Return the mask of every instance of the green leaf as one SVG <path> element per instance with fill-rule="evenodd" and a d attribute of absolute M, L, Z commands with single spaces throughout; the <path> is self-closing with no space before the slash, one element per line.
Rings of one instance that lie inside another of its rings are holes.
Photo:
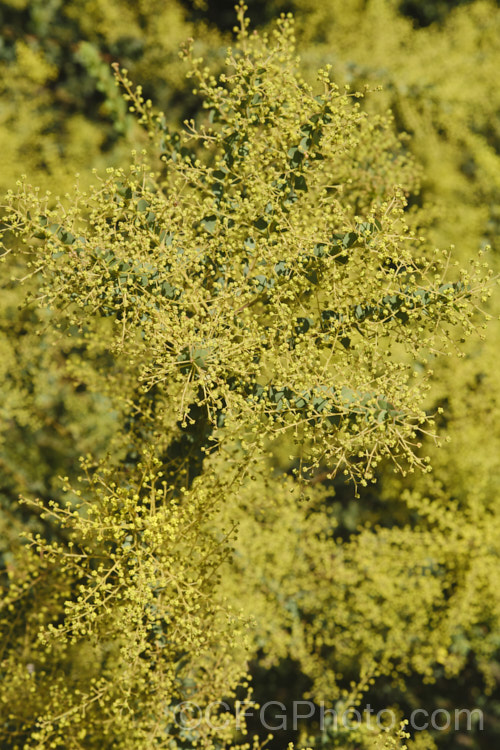
<path fill-rule="evenodd" d="M 253 277 L 257 285 L 257 291 L 260 292 L 264 291 L 267 288 L 271 285 L 266 276 L 262 275 L 258 275 L 254 277 Z"/>
<path fill-rule="evenodd" d="M 212 348 L 200 347 L 195 349 L 192 353 L 191 358 L 194 363 L 199 367 L 203 369 L 207 369 L 208 360 L 210 356 L 213 352 Z"/>
<path fill-rule="evenodd" d="M 67 232 L 63 230 L 61 230 L 59 234 L 61 240 L 64 244 L 71 245 L 75 242 L 75 237 L 71 232 Z"/>
<path fill-rule="evenodd" d="M 264 217 L 260 217 L 260 218 L 253 222 L 254 226 L 260 231 L 262 232 L 266 231 L 269 225 L 269 223 Z"/>
<path fill-rule="evenodd" d="M 212 235 L 215 231 L 216 225 L 218 220 L 216 215 L 212 214 L 203 218 L 201 221 L 201 224 L 204 229 Z"/>
<path fill-rule="evenodd" d="M 174 288 L 170 283 L 166 281 L 162 283 L 160 288 L 162 296 L 172 300 L 177 299 L 181 295 L 180 291 Z"/>
<path fill-rule="evenodd" d="M 300 397 L 298 397 L 295 401 L 295 406 L 299 409 L 303 409 L 306 405 L 307 407 L 308 399 L 304 396 Z"/>
<path fill-rule="evenodd" d="M 276 264 L 274 268 L 275 272 L 278 276 L 286 276 L 289 274 L 289 270 L 287 265 L 285 261 L 282 260 L 277 263 Z"/>
<path fill-rule="evenodd" d="M 349 232 L 344 235 L 344 236 L 342 240 L 342 244 L 344 248 L 349 248 L 353 246 L 356 242 L 358 239 L 358 235 L 354 232 Z"/>
<path fill-rule="evenodd" d="M 312 143 L 312 139 L 308 136 L 304 136 L 301 140 L 299 144 L 299 148 L 303 153 L 307 152 L 310 147 Z"/>
<path fill-rule="evenodd" d="M 344 336 L 340 338 L 340 342 L 343 347 L 347 350 L 350 348 L 351 340 L 348 336 Z"/>
<path fill-rule="evenodd" d="M 353 403 L 356 399 L 356 393 L 351 389 L 345 386 L 343 386 L 341 390 L 341 397 L 344 402 L 348 404 L 349 404 Z"/>
<path fill-rule="evenodd" d="M 304 154 L 300 151 L 298 146 L 294 146 L 288 150 L 288 154 L 287 154 L 290 160 L 290 167 L 294 168 L 300 165 L 304 158 Z"/>
<path fill-rule="evenodd" d="M 301 174 L 296 176 L 294 182 L 294 186 L 296 190 L 300 190 L 306 192 L 308 191 L 307 183 L 305 179 L 304 175 Z"/>
<path fill-rule="evenodd" d="M 297 317 L 297 322 L 294 330 L 296 334 L 302 334 L 307 333 L 310 328 L 314 325 L 314 319 L 307 317 Z"/>

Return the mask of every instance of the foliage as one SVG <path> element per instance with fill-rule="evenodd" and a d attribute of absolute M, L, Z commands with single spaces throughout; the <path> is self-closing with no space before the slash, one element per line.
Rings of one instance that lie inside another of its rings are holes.
<path fill-rule="evenodd" d="M 434 25 L 415 31 L 410 21 L 398 14 L 396 4 L 388 0 L 372 0 L 367 3 L 353 3 L 349 13 L 345 12 L 345 4 L 330 0 L 323 3 L 301 4 L 303 14 L 297 20 L 305 61 L 315 67 L 330 62 L 337 82 L 357 87 L 379 85 L 384 90 L 367 99 L 371 108 L 380 111 L 393 110 L 395 129 L 411 134 L 410 148 L 424 169 L 420 195 L 414 197 L 414 205 L 424 208 L 419 219 L 426 222 L 431 243 L 440 246 L 455 243 L 468 258 L 480 245 L 493 242 L 498 234 L 498 109 L 500 105 L 494 79 L 498 64 L 498 35 L 500 12 L 495 3 L 482 0 L 456 9 L 448 15 L 443 25 Z"/>
<path fill-rule="evenodd" d="M 394 114 L 394 129 L 412 134 L 407 146 L 424 169 L 419 194 L 411 196 L 407 220 L 424 228 L 431 247 L 455 244 L 454 254 L 463 261 L 490 242 L 494 251 L 489 262 L 498 268 L 498 183 L 499 165 L 498 112 L 500 105 L 495 72 L 500 64 L 497 41 L 500 18 L 498 4 L 489 1 L 465 4 L 442 16 L 439 23 L 417 30 L 399 11 L 396 3 L 375 0 L 346 5 L 333 0 L 303 4 L 296 8 L 303 67 L 330 64 L 337 82 L 357 87 L 380 84 L 383 90 L 361 101 L 370 112 L 383 112 L 389 106 Z M 368 492 L 355 504 L 337 483 L 337 511 L 346 535 L 358 531 L 366 520 L 388 526 L 418 522 L 422 510 L 407 507 L 404 500 L 407 489 L 430 503 L 435 513 L 445 517 L 451 504 L 455 509 L 447 534 L 454 526 L 462 532 L 471 525 L 485 536 L 498 515 L 499 480 L 497 455 L 498 389 L 495 360 L 499 331 L 497 322 L 490 323 L 488 344 L 465 346 L 466 358 L 457 366 L 445 358 L 435 363 L 432 389 L 426 404 L 429 410 L 439 406 L 444 410 L 437 427 L 447 442 L 437 451 L 430 447 L 435 479 L 419 476 L 400 482 L 385 471 L 380 472 L 377 492 Z M 475 740 L 478 747 L 489 747 L 495 740 L 499 707 L 497 700 L 486 696 L 482 674 L 487 663 L 491 685 L 498 680 L 499 651 L 496 643 L 497 621 L 483 610 L 486 601 L 482 598 L 480 622 L 475 626 L 477 634 L 488 633 L 492 649 L 485 659 L 480 643 L 463 632 L 458 642 L 448 645 L 448 660 L 462 652 L 462 672 L 452 680 L 439 665 L 434 670 L 435 685 L 423 689 L 420 679 L 406 678 L 404 692 L 385 684 L 386 693 L 405 704 L 407 712 L 423 705 L 482 705 L 487 716 L 486 731 Z M 441 10 L 440 3 L 417 4 L 420 11 Z M 485 564 L 470 553 L 471 579 L 478 574 L 474 564 Z M 441 746 L 454 747 L 453 736 L 449 737 L 435 736 Z M 498 316 L 498 302 L 494 300 L 489 312 Z"/>
<path fill-rule="evenodd" d="M 13 186 L 21 171 L 45 187 L 62 191 L 71 188 L 75 172 L 80 172 L 82 181 L 88 186 L 92 168 L 119 164 L 126 160 L 131 146 L 140 136 L 115 83 L 110 65 L 116 59 L 131 70 L 173 119 L 185 112 L 186 105 L 192 101 L 184 80 L 178 55 L 179 46 L 194 30 L 185 10 L 177 1 L 145 0 L 135 3 L 122 0 L 87 1 L 3 0 L 0 4 L 0 23 L 3 29 L 0 44 L 0 95 L 3 101 L 0 116 L 0 139 L 4 153 L 0 186 L 2 192 Z M 219 35 L 213 30 L 209 35 L 202 23 L 197 24 L 197 36 L 200 47 L 219 44 Z"/>
<path fill-rule="evenodd" d="M 4 101 L 14 89 L 19 97 L 7 110 L 13 154 L 42 132 L 43 165 L 66 187 L 80 155 L 93 161 L 117 139 L 108 161 L 124 160 L 120 140 L 126 131 L 139 143 L 131 165 L 111 168 L 90 190 L 88 170 L 64 200 L 41 194 L 26 179 L 8 194 L 4 238 L 7 275 L 23 279 L 25 301 L 19 314 L 20 285 L 7 285 L 2 298 L 3 529 L 2 694 L 6 717 L 0 735 L 4 747 L 218 747 L 246 741 L 232 722 L 183 730 L 173 719 L 175 706 L 186 699 L 204 707 L 251 696 L 249 675 L 263 698 L 267 676 L 291 662 L 307 696 L 335 707 L 350 707 L 373 695 L 382 707 L 434 705 L 453 680 L 487 694 L 497 679 L 499 610 L 494 571 L 498 562 L 497 382 L 493 374 L 497 327 L 491 327 L 487 345 L 459 341 L 473 330 L 476 305 L 488 298 L 480 262 L 468 260 L 496 234 L 497 98 L 491 86 L 498 10 L 484 1 L 453 12 L 441 26 L 416 31 L 391 2 L 304 4 L 298 12 L 300 68 L 295 56 L 293 22 L 284 17 L 266 33 L 249 34 L 243 14 L 235 47 L 219 60 L 220 35 L 199 28 L 203 46 L 212 38 L 214 63 L 207 67 L 195 47 L 186 46 L 187 79 L 171 49 L 188 29 L 178 5 L 107 3 L 4 3 L 36 24 L 36 41 L 23 37 L 5 51 Z M 69 72 L 83 65 L 97 83 L 114 136 L 88 111 L 94 93 L 74 90 L 79 112 L 61 121 L 74 133 L 51 161 L 61 112 L 43 115 L 56 92 L 71 90 Z M 404 732 L 390 736 L 374 727 L 321 734 L 303 726 L 297 738 L 302 747 L 404 747 Z M 181 129 L 152 107 L 148 95 L 167 106 L 194 80 L 193 113 Z M 115 73 L 148 136 L 138 136 L 106 65 L 117 56 L 146 86 L 135 90 L 122 66 Z M 56 15 L 84 41 L 77 48 L 50 46 Z M 449 262 L 449 253 L 433 250 L 454 240 L 463 269 Z M 435 748 L 433 738 L 423 732 L 409 746 Z M 364 90 L 364 97 L 342 88 L 344 81 Z M 435 432 L 453 441 L 436 448 Z"/>

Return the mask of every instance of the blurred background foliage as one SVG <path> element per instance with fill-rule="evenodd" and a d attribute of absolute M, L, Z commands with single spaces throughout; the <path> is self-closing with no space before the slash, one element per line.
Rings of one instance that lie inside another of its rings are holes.
<path fill-rule="evenodd" d="M 343 582 L 329 565 L 328 539 L 320 539 L 326 561 L 313 597 L 303 590 L 299 609 L 314 626 L 304 640 L 295 596 L 310 573 L 306 540 L 316 533 L 318 509 L 285 503 L 273 482 L 255 510 L 253 497 L 243 498 L 235 568 L 226 576 L 226 595 L 257 618 L 253 667 L 255 693 L 262 701 L 278 693 L 286 704 L 313 679 L 328 685 L 329 675 L 303 673 L 314 649 L 331 650 L 329 668 L 348 684 L 356 662 L 374 658 L 376 639 L 388 638 L 393 660 L 408 660 L 404 683 L 383 672 L 366 694 L 372 705 L 397 705 L 403 715 L 415 708 L 480 707 L 485 713 L 484 731 L 423 733 L 409 742 L 415 748 L 491 748 L 500 739 L 500 632 L 499 569 L 491 570 L 491 560 L 498 560 L 500 535 L 499 304 L 493 298 L 486 341 L 469 343 L 461 360 L 442 361 L 436 366 L 427 408 L 443 408 L 438 425 L 443 445 L 426 444 L 435 471 L 430 475 L 400 477 L 381 467 L 378 483 L 353 500 L 352 488 L 340 479 L 319 481 L 333 535 L 344 543 Z M 308 0 L 248 2 L 252 25 L 265 26 L 279 13 L 293 11 L 303 76 L 328 63 L 336 83 L 367 92 L 361 106 L 379 114 L 391 109 L 394 131 L 410 135 L 405 143 L 421 167 L 421 188 L 409 196 L 408 221 L 423 231 L 430 246 L 454 247 L 454 256 L 463 264 L 488 246 L 488 263 L 497 272 L 500 222 L 500 7 L 490 0 Z M 196 38 L 196 50 L 216 66 L 222 63 L 235 19 L 233 2 L 158 0 L 0 0 L 0 191 L 7 191 L 23 173 L 33 185 L 62 194 L 71 190 L 77 172 L 83 189 L 92 182 L 92 170 L 119 164 L 145 141 L 115 82 L 110 65 L 117 60 L 173 125 L 196 112 L 198 104 L 177 51 L 188 36 Z M 67 378 L 67 358 L 89 355 L 69 348 L 31 308 L 18 309 L 19 292 L 8 280 L 27 273 L 18 260 L 7 260 L 0 300 L 0 563 L 7 567 L 26 527 L 56 536 L 57 528 L 16 502 L 19 494 L 56 499 L 61 491 L 57 476 L 77 476 L 81 454 L 104 455 L 122 425 L 104 390 L 100 396 Z M 426 621 L 427 644 L 397 641 L 405 631 L 404 621 L 396 626 L 398 597 L 406 597 L 415 550 L 426 550 L 441 597 L 453 600 L 467 626 L 457 633 L 450 613 L 448 625 Z M 349 633 L 349 612 L 362 624 L 363 639 L 339 646 L 340 619 Z M 344 746 L 342 739 L 327 734 L 312 737 L 317 746 Z M 287 472 L 286 447 L 269 470 Z M 92 352 L 91 362 L 105 361 L 106 351 Z M 425 660 L 425 648 L 435 656 Z M 276 527 L 283 536 L 276 544 Z"/>

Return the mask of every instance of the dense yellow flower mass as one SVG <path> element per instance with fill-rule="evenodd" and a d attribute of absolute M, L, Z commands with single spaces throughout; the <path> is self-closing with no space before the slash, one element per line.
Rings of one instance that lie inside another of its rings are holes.
<path fill-rule="evenodd" d="M 29 2 L 5 4 L 11 13 L 30 12 L 40 36 L 15 39 L 5 59 L 0 130 L 10 153 L 2 218 L 1 381 L 2 563 L 0 742 L 4 748 L 261 748 L 267 733 L 239 713 L 240 702 L 305 700 L 339 713 L 371 701 L 399 719 L 388 733 L 374 720 L 339 728 L 300 721 L 292 739 L 301 747 L 434 749 L 449 736 L 404 726 L 405 709 L 437 706 L 447 685 L 470 680 L 472 693 L 448 699 L 447 707 L 484 706 L 498 681 L 499 438 L 496 320 L 483 333 L 496 264 L 498 169 L 497 98 L 491 83 L 499 55 L 494 45 L 500 18 L 496 5 L 481 1 L 455 10 L 440 24 L 417 30 L 390 0 L 362 3 L 312 2 L 257 32 L 239 6 L 237 31 L 227 49 L 221 32 L 193 22 L 178 3 L 71 2 L 46 12 L 47 34 Z M 53 101 L 65 102 L 75 60 L 95 82 L 101 97 L 99 116 L 75 109 L 62 116 Z M 54 49 L 51 22 L 59 12 L 79 31 L 70 63 Z M 205 720 L 179 721 L 179 705 L 195 706 Z M 34 187 L 37 175 L 61 197 Z M 286 746 L 291 737 L 276 732 L 273 747 Z M 179 58 L 174 48 L 193 32 Z"/>

